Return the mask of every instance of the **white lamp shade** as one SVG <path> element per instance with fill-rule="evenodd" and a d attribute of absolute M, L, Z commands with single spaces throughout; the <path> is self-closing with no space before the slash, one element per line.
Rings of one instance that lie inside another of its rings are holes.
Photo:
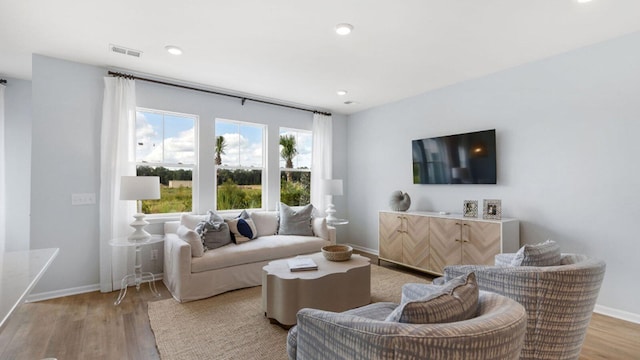
<path fill-rule="evenodd" d="M 323 191 L 325 195 L 339 196 L 343 195 L 343 184 L 342 179 L 327 179 L 323 180 Z"/>
<path fill-rule="evenodd" d="M 120 200 L 145 200 L 160 199 L 160 181 L 158 176 L 124 176 L 121 178 L 120 195 Z"/>

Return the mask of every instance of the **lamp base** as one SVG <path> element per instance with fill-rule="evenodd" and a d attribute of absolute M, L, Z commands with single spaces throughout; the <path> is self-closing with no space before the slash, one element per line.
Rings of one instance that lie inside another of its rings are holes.
<path fill-rule="evenodd" d="M 144 227 L 150 223 L 144 220 L 145 215 L 142 213 L 138 213 L 133 215 L 136 220 L 129 225 L 135 229 L 133 233 L 127 239 L 132 242 L 141 242 L 149 240 L 151 238 L 151 234 L 144 230 Z"/>
<path fill-rule="evenodd" d="M 334 221 L 338 220 L 337 219 L 335 216 L 336 211 L 335 208 L 334 204 L 329 204 L 325 212 L 326 212 L 327 216 L 326 215 L 326 220 L 328 223 Z"/>

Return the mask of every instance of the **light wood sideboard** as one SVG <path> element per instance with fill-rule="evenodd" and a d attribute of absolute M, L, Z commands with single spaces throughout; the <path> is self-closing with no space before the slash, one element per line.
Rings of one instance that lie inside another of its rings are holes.
<path fill-rule="evenodd" d="M 379 260 L 390 262 L 437 275 L 442 275 L 444 267 L 448 265 L 465 264 L 476 264 L 493 265 L 495 254 L 507 252 L 516 252 L 519 247 L 519 220 L 506 218 L 499 220 L 491 220 L 479 218 L 470 218 L 457 214 L 444 215 L 434 212 L 408 212 L 380 211 L 379 216 Z"/>

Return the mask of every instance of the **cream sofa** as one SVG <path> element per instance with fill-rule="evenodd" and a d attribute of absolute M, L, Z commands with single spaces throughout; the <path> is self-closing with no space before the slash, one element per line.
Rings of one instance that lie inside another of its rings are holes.
<path fill-rule="evenodd" d="M 192 301 L 209 297 L 232 290 L 261 285 L 262 279 L 262 267 L 272 260 L 319 252 L 324 245 L 335 244 L 336 239 L 335 228 L 328 226 L 323 218 L 313 219 L 313 236 L 283 235 L 265 235 L 265 228 L 273 234 L 273 229 L 278 229 L 278 213 L 274 211 L 262 211 L 250 215 L 261 218 L 256 223 L 258 238 L 239 244 L 232 243 L 216 249 L 206 251 L 202 257 L 193 257 L 191 245 L 176 234 L 182 222 L 176 221 L 166 222 L 164 226 L 165 235 L 164 252 L 164 271 L 163 282 L 176 300 L 180 302 Z"/>

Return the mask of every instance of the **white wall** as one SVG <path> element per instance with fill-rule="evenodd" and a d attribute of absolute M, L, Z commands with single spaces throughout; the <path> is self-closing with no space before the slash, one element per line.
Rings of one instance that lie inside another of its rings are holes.
<path fill-rule="evenodd" d="M 408 191 L 412 198 L 412 210 L 430 210 L 460 213 L 465 199 L 502 199 L 504 216 L 520 219 L 521 242 L 536 243 L 551 237 L 559 242 L 563 251 L 583 253 L 602 258 L 607 262 L 607 271 L 598 302 L 602 306 L 633 314 L 640 320 L 640 290 L 634 276 L 640 272 L 640 241 L 635 222 L 640 216 L 640 169 L 637 158 L 640 148 L 640 32 L 628 36 L 421 95 L 352 115 L 348 120 L 348 163 L 349 241 L 355 245 L 378 251 L 378 210 L 388 209 L 388 196 L 394 190 Z M 498 185 L 412 185 L 411 140 L 491 128 L 497 129 L 498 169 Z"/>
<path fill-rule="evenodd" d="M 36 287 L 34 293 L 57 291 L 96 285 L 99 278 L 99 236 L 98 205 L 71 206 L 71 193 L 99 193 L 99 169 L 100 129 L 102 109 L 103 79 L 106 71 L 102 68 L 41 56 L 34 54 L 32 64 L 32 146 L 31 179 L 31 249 L 58 247 L 61 252 Z"/>
<path fill-rule="evenodd" d="M 6 200 L 7 204 L 6 223 L 6 236 L 5 251 L 16 251 L 29 249 L 30 230 L 29 226 L 31 161 L 31 81 L 4 77 L 7 81 L 5 93 L 5 137 L 6 159 Z"/>

